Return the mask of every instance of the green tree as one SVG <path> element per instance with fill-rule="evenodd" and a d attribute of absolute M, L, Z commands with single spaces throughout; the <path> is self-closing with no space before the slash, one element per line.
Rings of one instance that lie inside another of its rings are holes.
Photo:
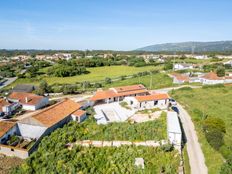
<path fill-rule="evenodd" d="M 107 77 L 105 79 L 105 83 L 108 84 L 112 83 L 112 82 L 111 78 Z"/>
<path fill-rule="evenodd" d="M 220 77 L 226 76 L 225 75 L 225 68 L 223 66 L 219 66 L 216 71 L 217 75 Z"/>

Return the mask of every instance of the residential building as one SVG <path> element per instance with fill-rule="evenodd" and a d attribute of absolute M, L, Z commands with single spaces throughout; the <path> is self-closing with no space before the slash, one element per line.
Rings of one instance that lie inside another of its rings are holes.
<path fill-rule="evenodd" d="M 176 70 L 182 70 L 193 69 L 194 68 L 192 64 L 178 63 L 176 64 L 174 64 L 173 69 Z"/>
<path fill-rule="evenodd" d="M 169 98 L 168 94 L 156 93 L 154 94 L 142 96 L 130 97 L 125 97 L 124 101 L 126 101 L 128 105 L 134 109 L 140 110 L 149 109 L 158 108 L 163 109 L 167 109 L 169 105 Z"/>
<path fill-rule="evenodd" d="M 224 82 L 224 77 L 218 77 L 218 76 L 217 74 L 213 72 L 210 72 L 200 77 L 202 84 L 209 85 L 219 84 L 223 84 Z"/>
<path fill-rule="evenodd" d="M 176 84 L 182 84 L 186 82 L 189 82 L 189 76 L 187 75 L 177 73 L 173 73 L 169 75 L 173 78 L 173 83 Z"/>
<path fill-rule="evenodd" d="M 0 121 L 0 153 L 4 154 L 8 156 L 16 156 L 24 159 L 28 157 L 32 153 L 36 150 L 40 142 L 44 136 L 48 135 L 56 129 L 62 126 L 72 120 L 76 121 L 81 122 L 86 118 L 86 112 L 80 110 L 81 106 L 77 103 L 68 99 L 66 99 L 56 104 L 44 109 L 17 122 Z"/>
<path fill-rule="evenodd" d="M 8 100 L 12 102 L 20 104 L 24 110 L 29 110 L 33 111 L 39 109 L 48 105 L 49 101 L 47 97 L 41 96 L 35 94 L 22 92 L 13 92 L 8 96 Z"/>
<path fill-rule="evenodd" d="M 0 116 L 7 115 L 9 115 L 13 112 L 18 108 L 18 105 L 14 103 L 10 103 L 7 99 L 1 98 L 0 99 Z"/>
<path fill-rule="evenodd" d="M 111 88 L 107 90 L 103 91 L 104 90 L 98 90 L 93 96 L 90 100 L 95 104 L 100 103 L 108 103 L 112 102 L 119 101 L 123 100 L 125 97 L 132 96 L 138 96 L 145 95 L 149 94 L 148 90 L 141 84 L 137 85 L 127 86 L 124 86 Z"/>

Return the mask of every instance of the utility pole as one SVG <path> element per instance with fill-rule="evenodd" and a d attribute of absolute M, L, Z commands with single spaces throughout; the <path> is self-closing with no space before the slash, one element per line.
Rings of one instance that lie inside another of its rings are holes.
<path fill-rule="evenodd" d="M 152 72 L 150 72 L 151 77 L 150 80 L 150 91 L 152 88 L 152 79 L 153 81 L 152 76 Z"/>

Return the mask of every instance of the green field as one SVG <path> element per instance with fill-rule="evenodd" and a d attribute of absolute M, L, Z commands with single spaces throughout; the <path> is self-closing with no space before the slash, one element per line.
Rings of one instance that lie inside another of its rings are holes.
<path fill-rule="evenodd" d="M 210 174 L 218 174 L 224 159 L 223 156 L 227 156 L 232 153 L 230 149 L 232 148 L 232 106 L 232 87 L 216 87 L 197 89 L 187 89 L 177 90 L 171 95 L 187 109 L 190 114 L 195 125 L 202 148 L 206 159 L 206 163 L 208 167 Z M 215 117 L 220 118 L 225 121 L 226 128 L 226 132 L 224 138 L 224 144 L 218 152 L 212 148 L 207 141 L 203 132 L 202 127 L 203 116 L 207 116 L 210 117 Z"/>
<path fill-rule="evenodd" d="M 30 79 L 22 78 L 17 80 L 10 86 L 14 86 L 17 84 L 27 83 L 30 84 L 38 84 L 42 79 L 46 80 L 49 84 L 59 83 L 60 84 L 74 84 L 78 82 L 88 81 L 93 82 L 104 80 L 106 77 L 115 78 L 119 77 L 123 75 L 131 75 L 140 72 L 148 71 L 153 70 L 158 70 L 162 69 L 162 66 L 149 66 L 141 67 L 121 66 L 104 66 L 106 67 L 102 67 L 88 68 L 86 69 L 91 73 L 87 74 L 84 74 L 76 76 L 70 77 L 48 77 L 45 75 L 41 75 L 39 76 L 35 79 Z M 40 72 L 42 72 L 46 71 L 46 69 L 41 69 Z"/>
<path fill-rule="evenodd" d="M 146 76 L 139 77 L 128 79 L 121 81 L 113 82 L 112 84 L 108 84 L 106 85 L 107 89 L 108 87 L 121 86 L 128 85 L 141 84 L 145 85 L 148 89 L 156 89 L 168 87 L 174 86 L 173 84 L 173 80 L 167 75 L 163 73 L 159 73 L 155 74 Z M 152 81 L 151 79 L 152 77 Z M 151 87 L 150 85 L 151 83 Z"/>

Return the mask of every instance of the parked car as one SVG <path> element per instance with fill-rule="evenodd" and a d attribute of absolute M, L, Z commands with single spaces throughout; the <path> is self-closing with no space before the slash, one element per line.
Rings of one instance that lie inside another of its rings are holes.
<path fill-rule="evenodd" d="M 177 113 L 178 114 L 179 114 L 179 110 L 177 106 L 172 106 L 171 109 Z"/>
<path fill-rule="evenodd" d="M 169 103 L 173 106 L 176 106 L 177 104 L 175 100 L 173 99 L 169 99 Z"/>

